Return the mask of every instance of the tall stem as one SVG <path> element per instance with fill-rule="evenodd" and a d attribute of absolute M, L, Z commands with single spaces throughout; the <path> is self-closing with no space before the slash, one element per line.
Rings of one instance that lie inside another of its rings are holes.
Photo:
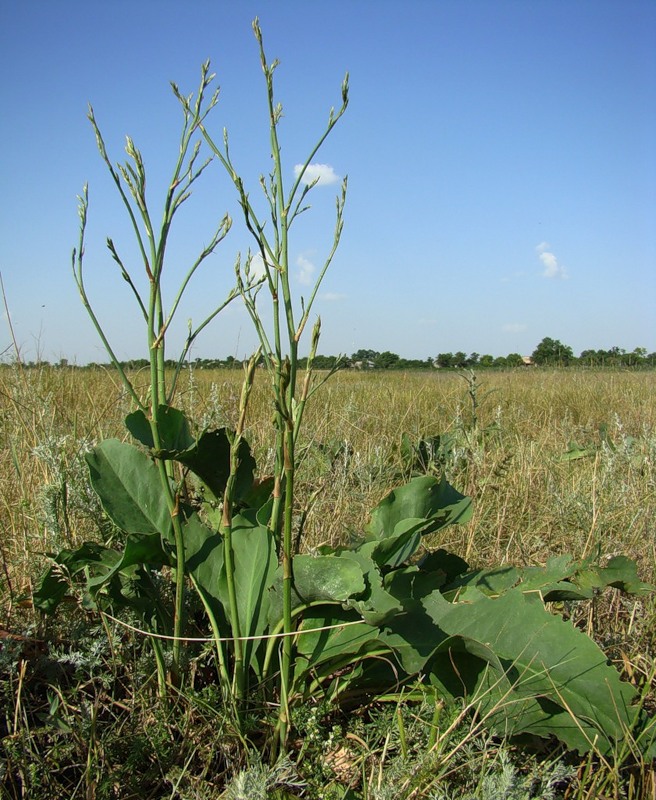
<path fill-rule="evenodd" d="M 265 363 L 269 372 L 274 402 L 275 452 L 273 501 L 268 525 L 277 543 L 282 572 L 282 651 L 280 665 L 280 710 L 274 746 L 280 745 L 284 750 L 289 731 L 289 704 L 293 683 L 293 611 L 294 501 L 296 477 L 295 450 L 304 407 L 308 397 L 311 368 L 309 363 L 300 399 L 296 397 L 297 387 L 299 343 L 319 287 L 339 241 L 345 184 L 338 205 L 338 215 L 334 244 L 297 324 L 289 268 L 289 232 L 294 219 L 305 210 L 303 200 L 314 184 L 303 179 L 311 161 L 346 108 L 348 101 L 348 74 L 342 85 L 342 105 L 336 114 L 331 108 L 327 126 L 307 158 L 290 191 L 285 196 L 281 150 L 277 128 L 282 115 L 282 107 L 274 101 L 273 77 L 278 61 L 267 62 L 257 18 L 252 26 L 259 45 L 261 65 L 266 81 L 269 121 L 270 152 L 273 167 L 269 182 L 262 176 L 260 182 L 269 206 L 271 234 L 267 234 L 231 161 L 226 132 L 223 138 L 223 148 L 219 149 L 201 123 L 199 127 L 211 149 L 229 175 L 237 191 L 246 226 L 257 243 L 256 251 L 262 256 L 265 278 L 255 286 L 249 273 L 250 254 L 243 279 L 237 262 L 238 284 L 261 343 Z M 256 304 L 258 289 L 263 282 L 269 289 L 272 314 L 272 336 L 267 335 Z M 319 328 L 318 324 L 313 335 L 311 361 L 315 356 Z M 226 535 L 232 535 L 226 523 Z M 226 560 L 226 570 L 232 569 Z"/>
<path fill-rule="evenodd" d="M 158 232 L 153 226 L 146 196 L 146 172 L 142 155 L 128 136 L 126 146 L 129 162 L 114 166 L 108 156 L 105 144 L 91 107 L 88 115 L 94 131 L 98 148 L 120 195 L 131 222 L 148 283 L 148 301 L 143 301 L 136 283 L 121 259 L 112 240 L 107 242 L 110 252 L 135 296 L 142 315 L 145 319 L 150 367 L 150 397 L 143 402 L 116 357 L 88 300 L 84 286 L 82 265 L 84 232 L 87 212 L 87 194 L 86 187 L 80 201 L 81 230 L 79 251 L 73 253 L 73 271 L 82 300 L 110 356 L 135 404 L 145 413 L 150 410 L 149 420 L 155 453 L 162 449 L 161 410 L 168 402 L 165 368 L 165 344 L 166 332 L 189 280 L 198 267 L 214 250 L 230 227 L 229 217 L 225 217 L 209 243 L 193 263 L 180 287 L 167 317 L 162 294 L 162 281 L 168 237 L 175 213 L 180 206 L 190 195 L 192 186 L 212 159 L 197 167 L 196 162 L 202 140 L 191 146 L 192 138 L 218 100 L 218 90 L 204 107 L 204 93 L 214 76 L 209 74 L 209 61 L 201 69 L 201 81 L 194 103 L 190 97 L 183 97 L 173 84 L 174 94 L 182 104 L 184 123 L 172 176 L 165 198 L 162 221 Z M 182 636 L 184 632 L 185 554 L 182 519 L 179 514 L 179 490 L 175 488 L 173 461 L 156 458 L 163 496 L 171 518 L 171 528 L 160 532 L 168 540 L 173 532 L 174 552 L 175 589 L 171 678 L 174 684 L 180 684 L 181 674 Z M 224 303 L 195 330 L 190 326 L 188 346 L 222 307 Z M 161 648 L 158 652 L 158 676 L 161 687 L 163 658 Z M 235 291 L 230 293 L 227 303 L 237 295 Z"/>

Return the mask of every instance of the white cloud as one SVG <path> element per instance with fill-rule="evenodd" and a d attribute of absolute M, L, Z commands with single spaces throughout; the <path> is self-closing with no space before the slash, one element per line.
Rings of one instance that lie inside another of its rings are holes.
<path fill-rule="evenodd" d="M 329 185 L 337 182 L 341 179 L 334 171 L 332 166 L 325 164 L 316 163 L 308 165 L 302 179 L 302 183 L 309 184 L 317 180 L 318 185 Z M 299 176 L 303 168 L 303 164 L 297 164 L 294 168 L 295 177 Z"/>
<path fill-rule="evenodd" d="M 330 292 L 326 292 L 321 295 L 322 299 L 329 302 L 334 302 L 346 299 L 347 295 L 342 293 Z"/>
<path fill-rule="evenodd" d="M 297 257 L 296 263 L 299 268 L 298 281 L 304 285 L 311 285 L 312 280 L 315 269 L 314 264 L 304 255 L 302 254 Z"/>
<path fill-rule="evenodd" d="M 557 258 L 553 252 L 552 253 L 548 242 L 543 242 L 536 246 L 536 250 L 544 268 L 543 273 L 543 277 L 550 279 L 567 279 L 568 275 L 564 266 L 559 263 Z"/>
<path fill-rule="evenodd" d="M 528 326 L 523 323 L 507 323 L 502 326 L 502 331 L 509 333 L 520 333 L 526 331 Z"/>
<path fill-rule="evenodd" d="M 265 270 L 264 261 L 260 252 L 253 254 L 249 266 L 251 278 L 258 279 L 262 278 L 265 274 Z"/>

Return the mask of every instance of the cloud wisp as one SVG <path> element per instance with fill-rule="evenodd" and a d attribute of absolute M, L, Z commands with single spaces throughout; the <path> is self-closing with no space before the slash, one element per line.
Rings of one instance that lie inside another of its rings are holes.
<path fill-rule="evenodd" d="M 302 183 L 307 185 L 316 181 L 318 185 L 329 185 L 337 182 L 341 179 L 334 171 L 333 167 L 326 164 L 315 163 L 309 164 L 302 178 Z M 303 164 L 298 164 L 294 166 L 294 171 L 296 178 L 300 175 L 303 168 Z"/>
<path fill-rule="evenodd" d="M 523 323 L 507 323 L 502 326 L 502 331 L 508 333 L 516 334 L 521 333 L 527 330 L 527 325 Z"/>
<path fill-rule="evenodd" d="M 298 279 L 301 284 L 306 286 L 311 284 L 315 270 L 315 266 L 306 255 L 302 254 L 296 258 L 296 263 L 299 268 Z"/>
<path fill-rule="evenodd" d="M 543 265 L 543 277 L 550 279 L 559 279 L 564 280 L 569 277 L 564 266 L 559 263 L 557 257 L 551 250 L 549 243 L 543 242 L 536 246 L 536 250 L 539 258 Z"/>

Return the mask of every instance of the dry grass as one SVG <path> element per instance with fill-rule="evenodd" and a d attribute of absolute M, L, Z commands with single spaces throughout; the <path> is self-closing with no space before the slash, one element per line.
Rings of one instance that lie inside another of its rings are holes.
<path fill-rule="evenodd" d="M 301 478 L 306 486 L 299 496 L 314 499 L 298 512 L 304 514 L 307 546 L 339 541 L 361 530 L 369 510 L 403 474 L 399 446 L 403 432 L 417 438 L 455 431 L 458 445 L 447 470 L 452 484 L 475 499 L 475 516 L 466 528 L 451 528 L 444 544 L 475 563 L 544 561 L 549 554 L 566 551 L 578 558 L 600 550 L 605 554 L 621 552 L 637 559 L 643 579 L 653 580 L 656 558 L 654 537 L 656 462 L 656 372 L 559 371 L 519 370 L 480 374 L 476 427 L 472 425 L 472 407 L 466 380 L 454 373 L 337 373 L 313 398 L 307 409 Z M 125 437 L 122 420 L 131 407 L 112 372 L 49 368 L 20 371 L 6 366 L 0 372 L 0 443 L 5 469 L 0 477 L 4 562 L 15 594 L 28 587 L 39 552 L 78 542 L 91 533 L 80 471 L 80 455 L 88 443 L 111 436 Z M 235 424 L 241 375 L 239 370 L 187 373 L 176 400 L 200 426 Z M 272 461 L 271 411 L 265 373 L 260 374 L 253 394 L 248 435 L 263 474 Z M 561 460 L 571 440 L 590 450 L 589 456 L 571 461 Z M 607 442 L 599 435 L 605 425 Z"/>
<path fill-rule="evenodd" d="M 477 408 L 472 408 L 471 379 L 452 373 L 338 373 L 316 393 L 308 406 L 301 452 L 298 523 L 303 526 L 305 548 L 311 549 L 324 542 L 336 544 L 362 532 L 370 510 L 392 487 L 410 475 L 399 451 L 404 432 L 416 440 L 444 432 L 454 434 L 454 447 L 445 465 L 450 482 L 474 498 L 475 514 L 468 525 L 448 527 L 437 544 L 464 556 L 473 566 L 507 562 L 526 564 L 542 563 L 552 554 L 567 552 L 575 558 L 623 553 L 636 559 L 642 580 L 655 581 L 656 372 L 635 372 L 520 370 L 480 373 L 475 391 Z M 0 368 L 0 445 L 5 468 L 0 474 L 0 523 L 2 530 L 0 597 L 5 613 L 0 626 L 17 632 L 29 626 L 31 611 L 19 605 L 46 563 L 45 553 L 100 536 L 104 517 L 89 487 L 83 455 L 91 444 L 106 437 L 128 438 L 122 420 L 133 409 L 112 372 L 50 367 L 24 371 L 7 366 Z M 629 679 L 643 686 L 648 708 L 656 647 L 656 605 L 653 598 L 639 600 L 611 593 L 602 600 L 563 610 L 598 640 Z M 176 401 L 200 427 L 236 424 L 241 375 L 240 371 L 185 372 Z M 251 403 L 248 436 L 263 476 L 272 463 L 271 409 L 266 372 L 259 372 Z M 622 779 L 613 771 L 587 775 L 575 797 L 593 797 L 602 784 L 613 783 L 614 797 Z M 563 459 L 572 441 L 587 453 L 582 458 Z M 628 775 L 645 788 L 654 774 Z M 641 798 L 643 789 L 635 788 L 626 797 Z"/>

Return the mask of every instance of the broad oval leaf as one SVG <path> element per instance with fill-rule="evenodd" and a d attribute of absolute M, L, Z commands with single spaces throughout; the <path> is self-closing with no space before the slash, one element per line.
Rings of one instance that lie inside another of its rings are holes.
<path fill-rule="evenodd" d="M 322 663 L 340 658 L 346 655 L 355 656 L 373 641 L 378 641 L 379 629 L 359 620 L 357 615 L 334 606 L 314 608 L 307 616 L 304 615 L 302 622 L 299 626 L 296 650 L 301 659 L 312 669 Z"/>
<path fill-rule="evenodd" d="M 322 600 L 344 602 L 348 599 L 364 592 L 366 587 L 362 569 L 356 562 L 335 556 L 324 556 L 296 555 L 293 560 L 294 587 L 299 600 L 303 602 Z"/>
<path fill-rule="evenodd" d="M 106 583 L 117 573 L 133 566 L 144 564 L 159 568 L 172 565 L 172 559 L 162 546 L 161 536 L 157 533 L 150 534 L 132 534 L 127 537 L 124 549 L 117 561 L 104 573 L 88 579 L 87 586 L 92 593 Z"/>
<path fill-rule="evenodd" d="M 607 753 L 611 752 L 615 742 L 621 741 L 634 724 L 636 714 L 631 707 L 636 693 L 608 663 L 605 655 L 591 639 L 568 622 L 549 613 L 540 602 L 535 602 L 519 589 L 514 589 L 494 599 L 483 596 L 475 603 L 449 603 L 436 591 L 421 602 L 433 624 L 448 636 L 457 636 L 482 643 L 503 665 L 503 673 L 486 658 L 491 668 L 481 671 L 475 685 L 466 686 L 460 681 L 464 692 L 479 697 L 480 710 L 497 730 L 510 734 L 529 733 L 539 736 L 556 736 L 570 748 L 585 752 L 594 746 Z M 448 659 L 441 659 L 441 667 L 436 660 L 435 669 L 443 669 Z"/>
<path fill-rule="evenodd" d="M 234 567 L 234 583 L 241 635 L 245 637 L 257 637 L 266 633 L 270 600 L 270 589 L 277 567 L 277 560 L 274 537 L 267 528 L 257 523 L 255 510 L 249 510 L 234 516 L 232 523 L 232 551 Z M 265 648 L 264 640 L 244 641 L 243 649 L 244 665 L 253 667 L 260 677 L 261 655 Z M 229 609 L 229 598 L 225 564 L 221 572 L 217 590 L 225 610 Z"/>
<path fill-rule="evenodd" d="M 371 519 L 367 527 L 367 532 L 379 539 L 391 536 L 394 532 L 397 525 L 407 519 L 421 519 L 430 521 L 423 530 L 424 534 L 434 532 L 447 525 L 467 522 L 472 516 L 471 499 L 461 494 L 448 483 L 444 477 L 440 479 L 430 476 L 422 476 L 413 479 L 408 483 L 391 491 L 372 512 Z"/>
<path fill-rule="evenodd" d="M 112 439 L 102 442 L 86 455 L 92 485 L 97 494 L 106 513 L 119 528 L 128 533 L 159 533 L 165 540 L 173 541 L 171 518 L 157 467 L 149 457 L 132 445 Z"/>
<path fill-rule="evenodd" d="M 160 446 L 158 454 L 161 457 L 174 458 L 175 454 L 186 450 L 194 445 L 195 440 L 190 431 L 189 423 L 184 412 L 167 405 L 159 405 L 157 417 Z M 151 449 L 155 448 L 151 424 L 142 410 L 137 410 L 126 417 L 125 422 L 126 426 L 132 435 L 142 444 Z"/>
<path fill-rule="evenodd" d="M 193 446 L 184 452 L 174 455 L 175 459 L 189 468 L 209 490 L 215 498 L 220 498 L 225 489 L 230 473 L 231 432 L 224 428 L 204 432 Z M 235 500 L 239 502 L 253 489 L 253 479 L 256 463 L 246 439 L 242 439 L 238 445 L 237 458 L 238 462 L 235 486 Z"/>
<path fill-rule="evenodd" d="M 430 523 L 423 519 L 415 519 L 411 518 L 400 521 L 395 527 L 393 535 L 379 540 L 372 551 L 372 558 L 380 567 L 395 568 L 406 562 L 416 551 L 421 541 L 422 532 Z"/>
<path fill-rule="evenodd" d="M 213 618 L 215 625 L 224 635 L 228 634 L 226 609 L 223 603 L 224 598 L 220 586 L 221 575 L 224 568 L 224 540 L 220 534 L 209 529 L 194 512 L 184 521 L 183 529 L 186 565 L 186 569 L 208 612 Z"/>
<path fill-rule="evenodd" d="M 313 556 L 304 554 L 300 554 L 293 557 L 293 576 L 292 603 L 295 608 L 319 601 L 345 603 L 365 592 L 367 588 L 362 567 L 356 560 L 336 555 Z M 282 572 L 278 568 L 275 582 L 271 589 L 269 619 L 273 626 L 282 618 Z"/>

